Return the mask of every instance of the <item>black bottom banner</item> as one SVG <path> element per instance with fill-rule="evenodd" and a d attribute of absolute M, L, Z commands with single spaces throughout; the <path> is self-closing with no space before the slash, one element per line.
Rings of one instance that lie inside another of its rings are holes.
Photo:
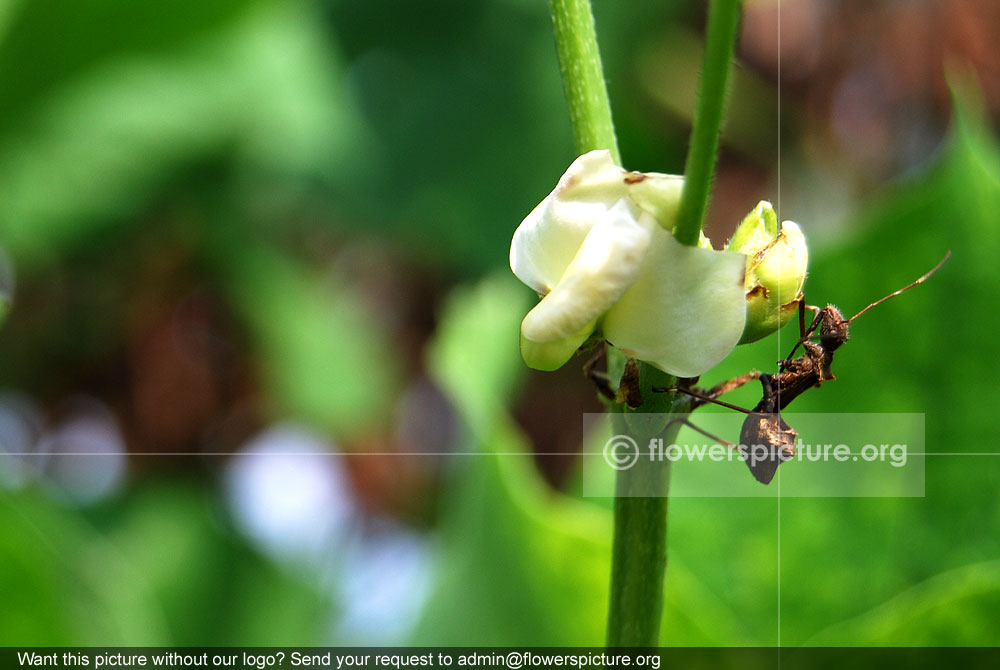
<path fill-rule="evenodd" d="M 803 670 L 880 668 L 1000 668 L 1000 647 L 965 648 L 957 647 L 894 647 L 830 648 L 810 647 L 794 648 L 674 647 L 633 649 L 537 647 L 526 648 L 420 647 L 278 647 L 164 648 L 160 647 L 82 648 L 0 647 L 0 668 L 85 668 L 93 670 L 112 668 L 224 668 L 240 670 L 260 670 L 298 668 L 367 669 L 449 668 L 501 668 L 515 670 L 531 668 L 661 668 L 762 670 L 766 669 Z"/>

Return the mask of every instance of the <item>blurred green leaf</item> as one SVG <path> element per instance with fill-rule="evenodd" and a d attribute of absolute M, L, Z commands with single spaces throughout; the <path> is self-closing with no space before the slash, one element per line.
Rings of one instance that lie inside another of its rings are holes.
<path fill-rule="evenodd" d="M 991 561 L 971 565 L 941 573 L 905 591 L 883 604 L 851 620 L 835 625 L 816 634 L 807 644 L 818 646 L 884 646 L 888 645 L 939 646 L 980 646 L 995 640 L 997 632 L 996 613 L 1000 607 L 1000 561 Z"/>
<path fill-rule="evenodd" d="M 0 586 L 5 604 L 0 610 L 0 643 L 7 645 L 146 646 L 197 645 L 312 645 L 324 642 L 330 600 L 301 577 L 288 574 L 262 558 L 219 520 L 214 501 L 201 490 L 176 480 L 170 484 L 149 482 L 126 497 L 115 499 L 108 509 L 83 511 L 64 508 L 37 492 L 4 493 L 0 498 Z"/>
<path fill-rule="evenodd" d="M 428 354 L 428 366 L 450 396 L 471 431 L 486 431 L 503 417 L 525 369 L 520 360 L 518 335 L 521 320 L 530 307 L 529 293 L 511 275 L 505 274 L 485 280 L 478 286 L 456 288 L 450 296 Z"/>
<path fill-rule="evenodd" d="M 241 1 L 126 3 L 104 0 L 89 3 L 25 2 L 17 5 L 0 48 L 0 175 L 0 235 L 19 264 L 28 265 L 60 253 L 98 228 L 119 224 L 142 207 L 177 169 L 200 159 L 232 152 L 237 158 L 270 171 L 321 174 L 349 166 L 352 179 L 358 172 L 355 145 L 363 130 L 337 81 L 335 65 L 313 7 L 302 2 Z"/>
<path fill-rule="evenodd" d="M 378 426 L 389 413 L 395 385 L 396 365 L 388 339 L 361 305 L 358 297 L 335 277 L 310 271 L 291 258 L 271 249 L 241 243 L 226 266 L 227 289 L 237 309 L 250 326 L 269 384 L 276 396 L 279 409 L 316 426 L 333 431 L 339 437 L 350 437 Z"/>
<path fill-rule="evenodd" d="M 76 512 L 62 508 L 38 492 L 29 491 L 17 493 L 0 492 L 0 590 L 3 594 L 3 605 L 0 609 L 0 644 L 21 646 L 38 645 L 161 645 L 169 643 L 168 626 L 145 575 L 122 550 Z"/>
<path fill-rule="evenodd" d="M 342 195 L 354 216 L 363 215 L 366 224 L 435 266 L 474 276 L 506 265 L 511 234 L 521 220 L 549 190 L 574 157 L 569 122 L 545 3 L 502 0 L 485 2 L 386 0 L 356 1 L 331 2 L 332 26 L 349 64 L 350 88 L 378 140 L 365 147 L 366 152 L 380 156 L 377 178 L 358 181 Z"/>
<path fill-rule="evenodd" d="M 318 580 L 311 585 L 308 571 L 296 573 L 280 568 L 258 554 L 224 522 L 220 524 L 218 502 L 198 488 L 177 480 L 169 482 L 147 482 L 127 499 L 118 502 L 111 516 L 108 539 L 127 559 L 131 567 L 142 575 L 169 627 L 171 645 L 314 645 L 325 641 L 331 599 L 320 591 Z"/>
<path fill-rule="evenodd" d="M 450 494 L 446 496 L 437 583 L 415 639 L 420 643 L 473 645 L 506 644 L 603 644 L 610 550 L 610 517 L 603 509 L 556 494 L 540 478 L 523 436 L 514 427 L 504 408 L 523 367 L 518 351 L 518 324 L 527 307 L 527 295 L 514 279 L 506 276 L 487 280 L 475 288 L 457 289 L 450 301 L 430 355 L 430 368 L 465 421 L 465 456 L 457 457 Z"/>

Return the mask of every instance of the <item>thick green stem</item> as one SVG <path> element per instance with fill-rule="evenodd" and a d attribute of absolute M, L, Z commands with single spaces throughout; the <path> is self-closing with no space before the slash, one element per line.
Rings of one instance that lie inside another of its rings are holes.
<path fill-rule="evenodd" d="M 612 589 L 608 616 L 607 643 L 608 647 L 636 647 L 657 646 L 663 605 L 662 595 L 666 568 L 667 493 L 669 476 L 669 464 L 656 462 L 641 458 L 632 468 L 619 472 L 615 489 Z M 651 491 L 661 491 L 661 495 L 651 496 Z"/>
<path fill-rule="evenodd" d="M 693 123 L 691 141 L 685 167 L 685 180 L 674 233 L 677 240 L 688 245 L 696 245 L 699 240 L 708 203 L 716 162 L 733 56 L 738 29 L 741 0 L 711 0 L 709 11 L 703 70 L 700 81 L 697 107 Z"/>
<path fill-rule="evenodd" d="M 597 149 L 609 149 L 616 164 L 621 162 L 601 63 L 593 17 L 589 0 L 550 0 L 550 6 L 559 62 L 577 150 L 580 154 Z"/>
<path fill-rule="evenodd" d="M 613 435 L 630 435 L 639 446 L 639 457 L 633 466 L 617 473 L 615 495 L 611 585 L 606 645 L 610 647 L 650 647 L 658 645 L 663 607 L 663 593 L 667 559 L 667 516 L 670 462 L 650 459 L 646 448 L 652 438 L 660 438 L 666 446 L 675 441 L 681 424 L 675 423 L 663 428 L 661 423 L 645 413 L 668 414 L 675 410 L 672 395 L 652 393 L 652 386 L 674 386 L 678 380 L 650 366 L 643 365 L 640 371 L 640 388 L 646 403 L 635 411 L 623 408 L 612 417 Z"/>

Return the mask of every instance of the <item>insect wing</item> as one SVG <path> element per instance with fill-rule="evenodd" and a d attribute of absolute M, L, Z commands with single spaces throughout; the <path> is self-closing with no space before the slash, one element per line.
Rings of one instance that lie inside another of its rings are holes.
<path fill-rule="evenodd" d="M 742 427 L 740 439 L 740 450 L 747 465 L 756 480 L 766 485 L 772 481 L 780 464 L 795 456 L 795 442 L 797 435 L 796 431 L 776 413 L 755 413 L 748 414 Z"/>

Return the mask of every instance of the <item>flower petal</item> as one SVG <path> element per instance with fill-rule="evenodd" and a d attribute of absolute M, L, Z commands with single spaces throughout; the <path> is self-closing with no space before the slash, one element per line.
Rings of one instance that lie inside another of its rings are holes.
<path fill-rule="evenodd" d="M 526 338 L 522 333 L 520 339 L 520 349 L 522 357 L 528 367 L 543 371 L 553 371 L 563 366 L 577 351 L 582 344 L 588 339 L 595 329 L 597 322 L 595 318 L 576 334 L 567 338 L 552 342 L 535 342 Z"/>
<path fill-rule="evenodd" d="M 628 290 L 640 275 L 651 240 L 651 230 L 658 228 L 652 217 L 640 211 L 623 198 L 606 212 L 591 230 L 554 289 L 531 310 L 522 322 L 522 334 L 529 340 L 537 342 L 553 342 L 578 334 L 584 326 L 604 313 Z"/>
<path fill-rule="evenodd" d="M 593 226 L 612 206 L 626 194 L 623 169 L 614 163 L 608 150 L 600 150 L 583 154 L 572 163 L 555 188 L 522 222 L 514 233 L 510 253 L 510 268 L 520 280 L 542 295 L 549 293 L 563 275 Z"/>
<path fill-rule="evenodd" d="M 786 324 L 797 313 L 798 302 L 801 298 L 808 264 L 808 251 L 804 236 L 798 225 L 790 221 L 784 221 L 776 240 L 749 258 L 746 282 L 747 310 L 747 321 L 740 344 L 754 342 L 776 331 Z"/>
<path fill-rule="evenodd" d="M 681 245 L 669 232 L 656 228 L 645 266 L 640 278 L 605 316 L 602 328 L 607 339 L 630 356 L 647 361 L 664 371 L 682 377 L 695 377 L 707 371 L 723 360 L 740 340 L 746 316 L 744 285 L 746 258 L 743 254 Z"/>
<path fill-rule="evenodd" d="M 651 173 L 624 172 L 623 176 L 627 187 L 629 196 L 645 211 L 652 215 L 665 229 L 673 231 L 684 182 L 683 176 Z"/>
<path fill-rule="evenodd" d="M 778 239 L 773 243 L 765 257 L 754 267 L 754 272 L 761 285 L 767 287 L 769 291 L 775 294 L 775 301 L 786 302 L 798 299 L 804 284 L 808 262 L 808 251 L 804 236 L 797 223 L 790 221 L 784 221 Z"/>

